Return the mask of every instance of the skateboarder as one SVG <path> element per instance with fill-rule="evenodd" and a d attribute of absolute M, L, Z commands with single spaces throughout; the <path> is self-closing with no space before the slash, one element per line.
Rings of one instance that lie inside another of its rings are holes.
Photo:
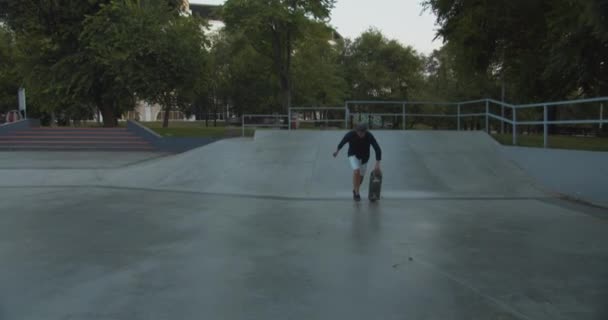
<path fill-rule="evenodd" d="M 361 198 L 359 191 L 367 168 L 367 166 L 370 156 L 370 146 L 374 148 L 376 160 L 375 170 L 380 170 L 380 165 L 382 157 L 382 151 L 375 138 L 368 130 L 368 126 L 364 123 L 361 123 L 352 131 L 346 134 L 338 146 L 337 150 L 332 156 L 337 157 L 340 151 L 346 143 L 349 143 L 348 158 L 353 171 L 353 199 L 360 202 Z"/>

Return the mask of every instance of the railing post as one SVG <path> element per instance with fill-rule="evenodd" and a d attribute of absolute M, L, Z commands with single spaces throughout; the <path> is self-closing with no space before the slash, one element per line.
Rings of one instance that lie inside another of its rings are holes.
<path fill-rule="evenodd" d="M 544 112 L 543 129 L 543 142 L 544 148 L 548 148 L 548 108 L 546 104 L 543 108 L 544 108 Z"/>
<path fill-rule="evenodd" d="M 457 106 L 457 130 L 460 131 L 461 129 L 461 106 L 459 103 Z"/>
<path fill-rule="evenodd" d="M 604 119 L 604 105 L 602 102 L 600 105 L 600 121 L 603 121 Z M 601 122 L 599 127 L 601 131 L 602 128 L 603 130 L 603 123 Z"/>
<path fill-rule="evenodd" d="M 246 136 L 245 127 L 245 114 L 242 114 L 242 137 L 245 137 Z"/>
<path fill-rule="evenodd" d="M 504 120 L 505 116 L 505 108 L 504 104 L 502 104 L 501 105 L 501 116 Z M 501 121 L 501 134 L 504 134 L 505 132 L 505 123 L 502 119 Z M 504 103 L 504 101 L 502 102 Z"/>
<path fill-rule="evenodd" d="M 402 120 L 403 124 L 402 124 L 404 132 L 406 129 L 407 131 L 406 120 L 407 120 L 406 115 L 406 103 L 405 101 L 402 105 Z"/>
<path fill-rule="evenodd" d="M 350 112 L 348 107 L 348 103 L 345 103 L 345 130 L 348 130 L 349 128 L 349 124 Z"/>
<path fill-rule="evenodd" d="M 485 125 L 486 131 L 489 135 L 491 132 L 490 133 L 489 122 L 489 102 L 487 99 L 485 104 L 486 110 L 486 114 Z"/>
<path fill-rule="evenodd" d="M 515 106 L 512 107 L 513 113 L 513 124 L 512 141 L 514 146 L 518 145 L 517 144 L 517 110 Z"/>

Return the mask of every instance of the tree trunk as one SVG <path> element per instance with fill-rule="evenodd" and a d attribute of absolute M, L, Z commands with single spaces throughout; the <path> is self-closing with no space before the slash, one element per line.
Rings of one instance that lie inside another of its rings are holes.
<path fill-rule="evenodd" d="M 283 110 L 286 114 L 288 111 L 291 106 L 291 101 L 288 75 L 283 72 L 281 72 L 280 77 L 280 97 Z"/>
<path fill-rule="evenodd" d="M 112 107 L 103 105 L 100 108 L 103 119 L 103 126 L 106 128 L 110 128 L 117 127 L 118 121 L 116 120 L 118 120 Z"/>
<path fill-rule="evenodd" d="M 208 127 L 209 127 L 209 108 L 207 105 L 205 108 L 205 126 Z"/>
<path fill-rule="evenodd" d="M 168 128 L 169 124 L 169 119 L 170 115 L 171 107 L 167 105 L 168 106 L 165 106 L 163 121 L 163 125 L 161 126 L 164 128 Z"/>
<path fill-rule="evenodd" d="M 292 58 L 292 45 L 293 47 L 291 31 L 288 29 L 285 40 L 282 40 L 279 32 L 275 30 L 273 33 L 273 50 L 275 70 L 276 70 L 279 82 L 279 97 L 282 109 L 286 114 L 291 106 L 291 92 L 290 73 Z"/>

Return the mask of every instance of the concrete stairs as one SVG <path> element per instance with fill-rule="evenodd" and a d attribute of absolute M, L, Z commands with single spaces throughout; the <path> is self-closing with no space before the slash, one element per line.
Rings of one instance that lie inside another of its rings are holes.
<path fill-rule="evenodd" d="M 15 151 L 22 150 L 33 151 L 37 150 L 54 151 L 156 151 L 156 148 L 148 141 L 125 128 L 61 128 L 32 127 L 28 128 L 15 130 L 10 130 L 6 132 L 0 133 L 0 151 Z"/>

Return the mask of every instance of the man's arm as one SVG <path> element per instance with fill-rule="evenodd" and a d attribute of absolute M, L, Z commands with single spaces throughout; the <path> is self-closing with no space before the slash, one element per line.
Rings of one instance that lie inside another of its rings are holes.
<path fill-rule="evenodd" d="M 339 152 L 344 146 L 347 143 L 351 140 L 353 132 L 348 132 L 343 138 L 339 144 L 336 151 L 333 155 L 336 158 Z"/>
<path fill-rule="evenodd" d="M 371 144 L 374 149 L 376 155 L 376 159 L 378 162 L 382 160 L 382 151 L 377 141 L 374 136 L 370 134 L 370 136 Z"/>
<path fill-rule="evenodd" d="M 374 149 L 376 157 L 376 169 L 380 169 L 380 165 L 382 158 L 382 151 L 377 141 L 374 136 L 370 133 L 370 136 L 371 144 Z"/>

